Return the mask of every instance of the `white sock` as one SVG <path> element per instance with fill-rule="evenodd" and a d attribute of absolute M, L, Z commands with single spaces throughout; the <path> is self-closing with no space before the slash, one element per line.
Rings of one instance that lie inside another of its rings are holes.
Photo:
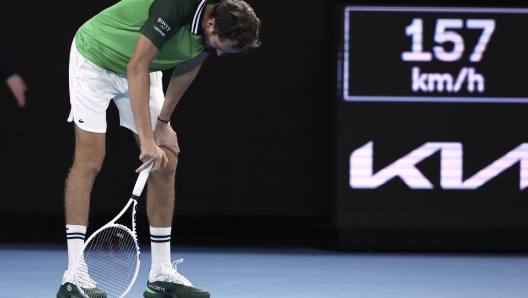
<path fill-rule="evenodd" d="M 66 225 L 67 244 L 68 250 L 68 274 L 64 275 L 74 275 L 77 261 L 83 247 L 85 239 L 86 231 L 87 227 L 80 225 Z"/>
<path fill-rule="evenodd" d="M 171 266 L 170 246 L 171 232 L 171 227 L 163 228 L 157 228 L 150 226 L 151 248 L 152 257 L 152 261 L 151 270 L 153 275 L 156 276 L 160 274 L 160 270 L 161 266 L 166 265 Z"/>

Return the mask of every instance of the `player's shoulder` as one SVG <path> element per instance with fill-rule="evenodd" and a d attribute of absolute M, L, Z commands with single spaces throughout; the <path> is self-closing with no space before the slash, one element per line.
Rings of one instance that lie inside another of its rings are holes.
<path fill-rule="evenodd" d="M 216 0 L 153 0 L 154 3 L 159 2 L 163 2 L 166 4 L 160 5 L 154 5 L 159 9 L 172 11 L 178 20 L 182 20 L 186 23 L 191 24 L 200 15 L 207 4 L 214 4 L 220 2 Z"/>
<path fill-rule="evenodd" d="M 215 4 L 220 2 L 220 0 L 153 0 L 156 1 L 167 1 L 172 3 L 176 6 L 183 7 L 187 7 L 191 9 L 196 9 L 201 6 L 208 4 Z"/>
<path fill-rule="evenodd" d="M 153 0 L 152 6 L 151 8 L 157 9 L 168 10 L 172 11 L 181 17 L 186 15 L 191 14 L 196 10 L 202 1 L 208 1 L 206 0 Z"/>
<path fill-rule="evenodd" d="M 156 1 L 166 1 L 173 4 L 174 6 L 179 7 L 189 8 L 192 9 L 196 7 L 202 2 L 208 2 L 208 0 L 153 0 Z"/>

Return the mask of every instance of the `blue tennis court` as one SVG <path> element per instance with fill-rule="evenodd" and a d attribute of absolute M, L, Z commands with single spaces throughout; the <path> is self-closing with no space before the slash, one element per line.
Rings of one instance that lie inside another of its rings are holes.
<path fill-rule="evenodd" d="M 528 255 L 411 254 L 407 253 L 346 253 L 304 248 L 246 248 L 173 247 L 172 254 L 173 259 L 184 258 L 184 262 L 178 265 L 178 271 L 189 279 L 195 286 L 210 291 L 212 298 L 267 298 L 271 297 L 290 298 L 318 298 L 322 297 L 343 298 L 359 297 L 394 298 L 434 297 L 473 298 L 511 298 L 528 297 Z M 67 265 L 66 245 L 4 245 L 0 246 L 0 281 L 1 297 L 54 297 L 60 285 L 63 272 Z M 150 260 L 150 251 L 143 251 L 141 268 L 137 280 L 127 297 L 141 297 L 146 285 Z"/>

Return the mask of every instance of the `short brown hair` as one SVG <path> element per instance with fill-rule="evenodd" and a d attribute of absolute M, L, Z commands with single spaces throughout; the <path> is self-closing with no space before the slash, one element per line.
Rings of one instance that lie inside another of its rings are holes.
<path fill-rule="evenodd" d="M 218 34 L 218 37 L 222 40 L 228 39 L 238 41 L 238 44 L 232 47 L 247 53 L 251 49 L 258 48 L 261 44 L 259 37 L 259 31 L 261 26 L 261 22 L 249 4 L 241 0 L 221 0 L 220 3 L 215 4 L 210 17 L 215 19 L 215 26 L 213 30 L 213 34 Z"/>

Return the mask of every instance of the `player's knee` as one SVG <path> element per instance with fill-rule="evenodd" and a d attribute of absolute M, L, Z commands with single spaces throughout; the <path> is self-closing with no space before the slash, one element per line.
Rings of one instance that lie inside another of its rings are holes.
<path fill-rule="evenodd" d="M 174 163 L 169 160 L 168 164 L 165 167 L 161 166 L 157 171 L 153 172 L 152 171 L 148 180 L 152 179 L 155 183 L 163 183 L 167 181 L 174 181 L 175 177 L 176 168 L 175 163 Z"/>
<path fill-rule="evenodd" d="M 74 166 L 78 170 L 90 176 L 96 176 L 101 170 L 104 158 L 104 153 L 102 154 L 89 154 L 75 155 Z"/>
<path fill-rule="evenodd" d="M 100 134 L 84 131 L 76 126 L 76 144 L 74 162 L 74 168 L 82 172 L 87 175 L 96 175 L 100 172 L 105 155 L 105 134 Z"/>
<path fill-rule="evenodd" d="M 95 177 L 100 171 L 103 163 L 96 160 L 91 160 L 93 161 L 85 161 L 83 162 L 81 167 L 83 172 L 88 175 L 93 176 Z"/>
<path fill-rule="evenodd" d="M 176 171 L 177 164 L 178 160 L 176 155 L 171 151 L 163 147 L 161 147 L 162 149 L 165 153 L 168 159 L 168 161 L 166 167 L 160 167 L 160 171 L 161 169 L 167 175 L 174 175 L 174 174 Z"/>
<path fill-rule="evenodd" d="M 89 170 L 91 174 L 96 175 L 99 173 L 102 167 L 102 159 L 100 160 L 94 160 L 90 163 L 88 165 L 87 170 Z"/>
<path fill-rule="evenodd" d="M 177 162 L 178 160 L 176 156 L 173 152 L 169 151 L 170 152 L 166 152 L 166 153 L 168 160 L 166 167 L 163 170 L 167 172 L 166 174 L 169 175 L 174 175 L 176 171 L 177 166 Z"/>

